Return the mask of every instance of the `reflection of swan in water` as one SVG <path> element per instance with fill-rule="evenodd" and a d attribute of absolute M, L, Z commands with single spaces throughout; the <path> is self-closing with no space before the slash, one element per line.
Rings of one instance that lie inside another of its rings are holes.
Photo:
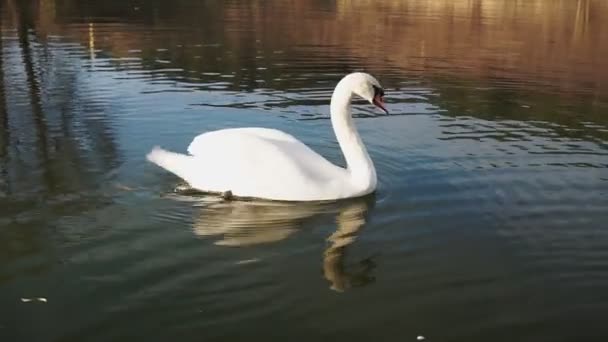
<path fill-rule="evenodd" d="M 194 223 L 193 228 L 194 233 L 199 236 L 221 236 L 222 238 L 214 243 L 217 245 L 239 247 L 276 242 L 284 239 L 296 232 L 302 220 L 323 212 L 323 207 L 318 205 L 299 205 L 291 203 L 260 201 L 213 201 L 201 205 L 201 211 Z"/>
<path fill-rule="evenodd" d="M 329 245 L 325 250 L 323 256 L 323 274 L 330 283 L 333 290 L 342 291 L 351 287 L 365 285 L 374 280 L 369 274 L 374 267 L 373 262 L 368 258 L 358 263 L 357 267 L 345 267 L 345 253 L 349 245 L 355 241 L 358 232 L 365 223 L 365 217 L 370 206 L 373 202 L 373 198 L 366 197 L 341 202 L 323 203 L 298 203 L 259 201 L 223 201 L 216 198 L 203 199 L 196 205 L 201 207 L 193 225 L 193 232 L 199 236 L 222 236 L 215 244 L 224 246 L 241 247 L 281 241 L 297 231 L 304 221 L 320 215 L 336 214 L 337 229 L 328 239 Z"/>
<path fill-rule="evenodd" d="M 366 222 L 367 206 L 365 202 L 358 202 L 346 207 L 340 211 L 337 217 L 337 230 L 327 239 L 330 243 L 329 247 L 325 249 L 323 260 L 323 270 L 325 278 L 332 283 L 331 289 L 341 292 L 353 286 L 364 286 L 376 279 L 370 274 L 376 264 L 369 258 L 361 260 L 358 264 L 351 268 L 347 269 L 345 263 L 347 247 L 353 243 L 357 237 L 357 233 Z"/>

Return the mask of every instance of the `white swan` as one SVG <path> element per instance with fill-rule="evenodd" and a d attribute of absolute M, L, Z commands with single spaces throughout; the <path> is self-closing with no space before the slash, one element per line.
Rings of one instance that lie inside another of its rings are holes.
<path fill-rule="evenodd" d="M 148 160 L 182 178 L 192 187 L 203 192 L 228 192 L 233 196 L 289 201 L 314 201 L 331 200 L 363 196 L 376 190 L 377 175 L 373 164 L 353 122 L 350 106 L 351 99 L 354 93 L 388 113 L 384 105 L 384 93 L 378 81 L 367 73 L 351 73 L 343 78 L 337 85 L 332 95 L 330 108 L 332 125 L 347 164 L 347 168 L 336 166 L 289 134 L 273 129 L 249 127 L 217 130 L 199 135 L 191 143 L 188 148 L 189 155 L 175 153 L 156 147 L 146 156 Z"/>

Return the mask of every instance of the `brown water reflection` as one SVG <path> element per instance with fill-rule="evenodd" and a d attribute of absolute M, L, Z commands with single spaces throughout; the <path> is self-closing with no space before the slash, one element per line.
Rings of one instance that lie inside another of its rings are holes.
<path fill-rule="evenodd" d="M 41 37 L 56 34 L 75 36 L 85 44 L 109 52 L 116 57 L 133 56 L 133 50 L 140 50 L 143 59 L 153 60 L 160 56 L 185 69 L 218 69 L 229 70 L 252 69 L 246 63 L 269 64 L 254 60 L 256 54 L 265 59 L 279 60 L 285 57 L 273 53 L 280 49 L 295 56 L 302 54 L 313 63 L 324 64 L 323 53 L 343 54 L 347 62 L 352 55 L 367 68 L 383 70 L 397 68 L 413 74 L 452 76 L 468 79 L 488 79 L 524 87 L 545 87 L 578 93 L 582 91 L 598 96 L 607 92 L 608 66 L 604 57 L 608 52 L 608 24 L 603 18 L 608 15 L 608 3 L 600 0 L 555 1 L 537 0 L 523 2 L 493 0 L 431 1 L 342 1 L 330 2 L 308 1 L 259 1 L 226 3 L 181 1 L 150 1 L 138 3 L 112 1 L 110 6 L 104 1 L 36 1 L 36 30 Z M 219 49 L 180 49 L 176 47 L 199 47 L 206 44 L 221 44 Z M 259 75 L 268 81 L 274 73 L 270 68 Z M 154 35 L 148 34 L 150 29 L 162 32 Z M 188 33 L 175 29 L 188 26 Z M 95 31 L 103 31 L 101 38 L 96 36 Z M 169 49 L 160 54 L 157 48 Z M 90 25 L 90 30 L 83 29 L 83 25 Z"/>

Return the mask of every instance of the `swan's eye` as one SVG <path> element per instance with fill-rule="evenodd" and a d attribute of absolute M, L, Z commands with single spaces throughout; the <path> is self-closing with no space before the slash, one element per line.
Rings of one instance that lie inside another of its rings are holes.
<path fill-rule="evenodd" d="M 383 89 L 374 85 L 373 84 L 374 93 L 374 97 L 381 96 L 379 97 L 383 97 L 384 96 L 384 92 Z"/>

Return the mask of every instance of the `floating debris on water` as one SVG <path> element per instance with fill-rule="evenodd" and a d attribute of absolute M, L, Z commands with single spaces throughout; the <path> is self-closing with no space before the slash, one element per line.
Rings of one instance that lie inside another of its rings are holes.
<path fill-rule="evenodd" d="M 418 341 L 422 341 L 425 340 L 425 337 L 421 335 L 418 335 L 417 338 Z"/>
<path fill-rule="evenodd" d="M 253 258 L 255 259 L 242 260 L 235 263 L 238 265 L 240 265 L 254 263 L 261 261 L 257 258 Z"/>
<path fill-rule="evenodd" d="M 115 188 L 119 190 L 128 191 L 133 191 L 134 189 L 134 188 L 120 183 L 116 183 L 118 184 L 115 184 Z"/>
<path fill-rule="evenodd" d="M 21 301 L 25 303 L 30 302 L 36 301 L 41 302 L 47 303 L 47 299 L 43 297 L 35 297 L 33 298 L 21 298 Z"/>

